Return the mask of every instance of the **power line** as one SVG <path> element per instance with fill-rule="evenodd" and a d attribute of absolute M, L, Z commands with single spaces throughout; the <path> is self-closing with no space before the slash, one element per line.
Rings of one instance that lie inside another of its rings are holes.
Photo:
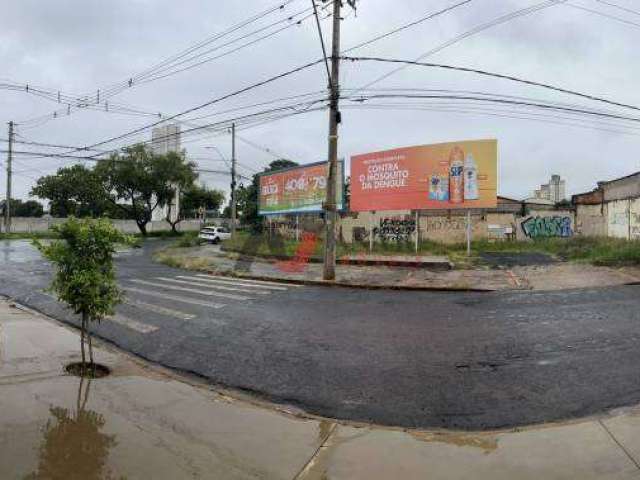
<path fill-rule="evenodd" d="M 569 112 L 597 117 L 617 119 L 640 123 L 640 117 L 631 117 L 610 113 L 606 113 L 580 108 L 564 107 L 555 105 L 529 101 L 512 100 L 503 98 L 491 98 L 469 95 L 440 95 L 418 94 L 374 94 L 363 97 L 356 97 L 356 101 L 365 101 L 371 98 L 389 99 L 400 98 L 427 99 L 475 100 L 473 101 L 525 106 Z M 354 100 L 348 97 L 344 100 Z"/>
<path fill-rule="evenodd" d="M 363 47 L 388 37 L 434 18 L 463 6 L 473 1 L 474 0 L 465 0 L 435 12 L 427 14 L 427 15 L 409 23 L 396 28 L 390 31 L 372 38 L 368 40 L 355 45 L 344 50 L 340 53 L 346 53 Z"/>
<path fill-rule="evenodd" d="M 612 15 L 603 12 L 579 5 L 574 4 L 566 2 L 565 5 L 566 6 L 584 11 L 597 15 L 616 21 L 632 26 L 636 27 L 640 27 L 640 23 L 635 22 Z"/>
<path fill-rule="evenodd" d="M 611 105 L 640 111 L 640 107 L 610 100 L 600 97 L 575 91 L 552 85 L 531 80 L 524 79 L 510 75 L 505 75 L 478 69 L 450 65 L 407 60 L 376 57 L 341 57 L 346 60 L 359 61 L 369 61 L 391 63 L 444 69 L 467 72 L 507 80 L 532 86 L 540 87 L 558 92 L 575 96 Z M 360 91 L 360 88 L 355 91 Z"/>
<path fill-rule="evenodd" d="M 542 2 L 526 8 L 519 9 L 507 14 L 496 18 L 488 22 L 479 25 L 456 36 L 424 53 L 417 57 L 414 61 L 419 62 L 426 58 L 439 52 L 469 37 L 477 34 L 492 27 L 505 23 L 519 17 L 533 13 L 540 10 L 566 2 L 568 0 L 546 0 Z M 377 78 L 360 88 L 365 89 L 391 76 L 405 68 L 405 66 L 401 66 Z"/>
<path fill-rule="evenodd" d="M 316 60 L 274 76 L 240 89 L 216 98 L 196 106 L 174 115 L 168 117 L 160 121 L 140 127 L 125 133 L 90 145 L 89 148 L 93 148 L 99 146 L 118 140 L 149 129 L 162 123 L 170 121 L 174 119 L 185 115 L 246 92 L 265 85 L 294 74 L 316 65 L 323 60 Z"/>
<path fill-rule="evenodd" d="M 329 64 L 328 62 L 326 49 L 322 30 L 315 0 L 311 0 L 313 11 L 315 17 L 317 29 L 319 36 L 320 43 L 327 75 L 328 81 L 329 86 L 333 85 L 332 84 L 331 74 Z"/>
<path fill-rule="evenodd" d="M 625 7 L 619 5 L 608 1 L 602 0 L 593 0 L 596 2 L 624 11 L 631 14 L 638 15 L 640 16 L 640 11 L 635 10 Z"/>

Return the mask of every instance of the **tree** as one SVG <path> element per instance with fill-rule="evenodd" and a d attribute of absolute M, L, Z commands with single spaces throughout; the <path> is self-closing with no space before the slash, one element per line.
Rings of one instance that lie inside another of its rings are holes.
<path fill-rule="evenodd" d="M 121 292 L 116 283 L 113 257 L 116 243 L 131 243 L 131 239 L 123 235 L 106 219 L 93 220 L 89 219 L 77 219 L 72 217 L 64 223 L 55 226 L 51 229 L 60 235 L 60 239 L 45 245 L 36 240 L 34 242 L 45 258 L 54 263 L 55 273 L 50 289 L 57 295 L 59 300 L 65 303 L 77 314 L 81 314 L 81 339 L 82 371 L 86 369 L 85 343 L 88 339 L 90 366 L 94 366 L 91 334 L 88 323 L 95 321 L 100 322 L 102 318 L 113 313 L 114 307 L 121 301 Z"/>
<path fill-rule="evenodd" d="M 167 205 L 173 197 L 176 189 L 184 190 L 191 186 L 197 177 L 194 163 L 186 162 L 182 156 L 174 152 L 170 152 L 164 155 L 156 155 L 143 145 L 140 144 L 126 149 L 124 154 L 113 154 L 109 160 L 101 161 L 94 170 L 103 185 L 103 190 L 114 207 L 121 209 L 131 218 L 135 220 L 138 227 L 143 235 L 147 235 L 146 226 L 151 219 L 153 211 L 157 208 Z"/>
<path fill-rule="evenodd" d="M 93 169 L 89 169 L 83 165 L 74 165 L 70 167 L 59 168 L 56 174 L 41 177 L 31 191 L 31 195 L 50 201 L 50 212 L 53 217 L 66 217 L 71 215 L 83 217 L 87 216 L 98 217 L 111 212 L 111 206 L 108 201 L 101 180 Z"/>
<path fill-rule="evenodd" d="M 237 191 L 237 210 L 241 213 L 240 218 L 243 224 L 249 225 L 255 230 L 260 230 L 262 225 L 258 210 L 259 174 L 253 175 L 252 183 L 245 187 L 241 185 Z M 265 173 L 292 167 L 298 166 L 298 163 L 285 159 L 278 159 L 271 162 L 262 172 Z"/>
<path fill-rule="evenodd" d="M 33 200 L 26 201 L 26 202 L 19 199 L 11 199 L 10 206 L 11 215 L 15 217 L 42 217 L 44 213 L 43 205 L 38 202 Z M 0 211 L 4 212 L 6 201 L 6 200 L 0 201 Z"/>
<path fill-rule="evenodd" d="M 194 184 L 186 190 L 184 192 L 181 201 L 181 212 L 184 217 L 196 217 L 199 209 L 203 208 L 208 211 L 219 211 L 220 207 L 224 201 L 224 194 L 222 191 L 214 189 L 209 189 Z"/>

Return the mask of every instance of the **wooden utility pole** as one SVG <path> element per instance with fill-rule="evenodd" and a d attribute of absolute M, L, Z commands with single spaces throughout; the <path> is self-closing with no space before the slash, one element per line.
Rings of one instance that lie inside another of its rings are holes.
<path fill-rule="evenodd" d="M 327 193 L 325 205 L 325 240 L 323 274 L 323 280 L 335 280 L 336 251 L 336 224 L 337 218 L 336 207 L 338 148 L 338 127 L 340 122 L 339 99 L 340 94 L 339 81 L 340 49 L 341 4 L 341 0 L 334 0 L 333 5 L 333 26 L 331 68 L 331 78 L 329 83 L 330 93 L 329 131 L 328 142 L 328 166 Z"/>
<path fill-rule="evenodd" d="M 236 229 L 236 210 L 237 206 L 236 191 L 236 158 L 235 135 L 235 123 L 232 123 L 231 131 L 232 135 L 232 147 L 231 170 L 231 235 L 235 237 Z"/>
<path fill-rule="evenodd" d="M 11 208 L 10 203 L 12 195 L 12 156 L 14 133 L 14 122 L 10 120 L 9 125 L 8 139 L 7 162 L 6 169 L 7 175 L 5 204 L 4 209 L 4 215 L 5 233 L 10 233 L 11 229 Z"/>

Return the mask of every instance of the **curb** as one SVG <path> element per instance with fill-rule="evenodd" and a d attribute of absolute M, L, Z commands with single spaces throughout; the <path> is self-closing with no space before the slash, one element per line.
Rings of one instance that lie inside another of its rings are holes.
<path fill-rule="evenodd" d="M 451 262 L 424 262 L 416 260 L 404 262 L 396 260 L 385 260 L 381 261 L 377 260 L 364 258 L 360 259 L 343 256 L 336 258 L 336 264 L 343 265 L 368 266 L 393 266 L 413 268 L 420 268 L 432 271 L 446 271 L 454 269 Z M 221 246 L 221 252 L 239 255 L 239 259 L 250 261 L 290 261 L 295 257 L 284 255 L 249 255 L 233 250 L 225 248 Z M 323 262 L 322 258 L 312 256 L 307 261 L 310 263 L 319 264 Z"/>
<path fill-rule="evenodd" d="M 277 282 L 298 285 L 361 289 L 366 290 L 387 290 L 410 291 L 427 291 L 450 292 L 466 292 L 489 293 L 500 291 L 499 289 L 464 287 L 413 286 L 409 285 L 381 285 L 358 283 L 352 283 L 341 281 L 332 281 L 284 278 L 261 275 L 251 275 L 238 274 L 234 272 L 206 270 L 206 273 L 210 275 L 226 276 L 226 277 L 251 280 Z"/>

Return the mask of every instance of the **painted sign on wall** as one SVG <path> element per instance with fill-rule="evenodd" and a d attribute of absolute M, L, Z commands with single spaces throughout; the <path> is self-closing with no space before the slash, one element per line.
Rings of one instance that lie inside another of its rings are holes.
<path fill-rule="evenodd" d="M 358 155 L 351 157 L 351 189 L 350 210 L 355 211 L 374 211 L 419 209 L 495 208 L 497 204 L 497 140 L 478 140 L 409 147 Z"/>
<path fill-rule="evenodd" d="M 322 210 L 326 198 L 327 176 L 327 161 L 304 166 L 285 169 L 270 173 L 261 174 L 259 178 L 259 215 L 310 212 L 318 212 Z M 336 199 L 337 210 L 343 210 L 344 173 L 343 168 L 343 162 L 338 163 L 338 173 Z"/>
<path fill-rule="evenodd" d="M 530 217 L 521 222 L 521 227 L 525 235 L 530 238 L 563 237 L 561 238 L 571 237 L 573 234 L 571 218 L 568 216 L 555 216 L 541 217 L 538 216 L 534 217 Z"/>

